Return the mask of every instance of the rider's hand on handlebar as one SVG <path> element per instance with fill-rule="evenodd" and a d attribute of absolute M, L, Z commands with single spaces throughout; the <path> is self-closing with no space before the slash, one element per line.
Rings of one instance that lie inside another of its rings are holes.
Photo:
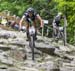
<path fill-rule="evenodd" d="M 43 27 L 41 26 L 37 29 L 41 30 Z"/>
<path fill-rule="evenodd" d="M 41 28 L 43 28 L 43 25 L 40 25 Z"/>

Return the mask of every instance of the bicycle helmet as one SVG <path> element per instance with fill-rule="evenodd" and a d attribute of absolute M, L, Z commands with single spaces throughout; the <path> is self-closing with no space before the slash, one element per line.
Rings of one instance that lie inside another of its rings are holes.
<path fill-rule="evenodd" d="M 31 7 L 27 9 L 27 12 L 30 13 L 34 13 L 34 9 Z"/>
<path fill-rule="evenodd" d="M 62 15 L 61 11 L 60 13 L 59 11 L 58 15 Z"/>

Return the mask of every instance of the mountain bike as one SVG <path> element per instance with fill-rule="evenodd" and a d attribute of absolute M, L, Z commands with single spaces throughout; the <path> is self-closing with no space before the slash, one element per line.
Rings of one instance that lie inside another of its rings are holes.
<path fill-rule="evenodd" d="M 64 45 L 65 45 L 65 36 L 64 31 L 64 27 L 60 27 L 60 25 L 57 30 L 57 35 L 55 37 L 55 33 L 53 33 L 54 39 L 54 40 L 58 42 L 60 40 L 62 40 Z M 54 31 L 53 30 L 53 32 L 54 32 Z"/>
<path fill-rule="evenodd" d="M 35 37 L 36 31 L 34 25 L 33 27 L 33 23 L 30 19 L 31 23 L 29 25 L 29 45 L 32 51 L 32 60 L 34 60 L 34 53 L 35 41 Z"/>

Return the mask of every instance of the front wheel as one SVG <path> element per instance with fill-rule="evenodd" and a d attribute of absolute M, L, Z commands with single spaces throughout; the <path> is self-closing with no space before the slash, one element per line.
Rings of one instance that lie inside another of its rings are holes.
<path fill-rule="evenodd" d="M 35 43 L 32 35 L 30 38 L 29 44 L 32 51 L 32 60 L 34 60 L 34 51 Z"/>
<path fill-rule="evenodd" d="M 64 32 L 61 32 L 61 34 L 64 45 L 65 47 L 65 36 Z"/>

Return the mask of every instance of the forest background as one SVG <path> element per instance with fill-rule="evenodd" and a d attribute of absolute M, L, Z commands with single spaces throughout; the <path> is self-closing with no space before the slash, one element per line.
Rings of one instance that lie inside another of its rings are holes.
<path fill-rule="evenodd" d="M 0 12 L 5 11 L 3 10 L 8 10 L 9 11 L 13 14 L 17 15 L 21 17 L 28 7 L 33 7 L 35 10 L 36 8 L 36 10 L 40 15 L 43 19 L 45 19 L 49 20 L 49 25 L 53 24 L 52 23 L 52 21 L 55 15 L 59 12 L 61 12 L 66 16 L 67 20 L 67 39 L 68 43 L 75 44 L 75 0 L 0 0 Z"/>

